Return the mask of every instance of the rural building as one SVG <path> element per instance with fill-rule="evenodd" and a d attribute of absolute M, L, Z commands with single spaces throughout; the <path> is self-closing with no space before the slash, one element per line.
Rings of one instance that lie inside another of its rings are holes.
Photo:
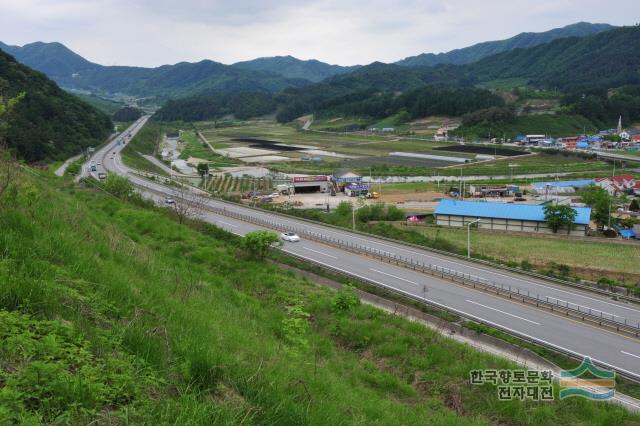
<path fill-rule="evenodd" d="M 546 139 L 546 135 L 526 135 L 526 143 L 535 145 L 539 143 L 541 141 L 545 139 Z"/>
<path fill-rule="evenodd" d="M 533 191 L 538 194 L 566 194 L 573 193 L 580 189 L 594 184 L 594 180 L 570 180 L 566 181 L 537 182 L 532 183 Z"/>
<path fill-rule="evenodd" d="M 636 184 L 636 181 L 634 177 L 630 175 L 619 175 L 615 176 L 611 176 L 603 178 L 599 178 L 595 180 L 595 185 L 599 186 L 606 190 L 609 194 L 614 195 L 620 193 L 624 193 L 628 192 L 633 191 Z"/>
<path fill-rule="evenodd" d="M 330 178 L 331 182 L 335 185 L 337 191 L 344 191 L 347 185 L 352 184 L 360 184 L 362 181 L 362 177 L 350 170 L 346 169 L 337 169 Z"/>
<path fill-rule="evenodd" d="M 350 183 L 345 186 L 344 191 L 346 195 L 350 197 L 354 197 L 368 194 L 369 189 L 369 185 L 360 183 L 361 184 L 351 183 Z"/>
<path fill-rule="evenodd" d="M 477 186 L 471 185 L 468 190 L 472 197 L 510 197 L 521 191 L 518 186 L 509 185 L 503 186 Z"/>
<path fill-rule="evenodd" d="M 545 220 L 543 205 L 514 204 L 473 201 L 462 201 L 442 199 L 434 212 L 437 226 L 463 227 L 479 219 L 477 226 L 482 229 L 505 231 L 540 233 L 552 233 Z M 570 231 L 570 235 L 585 236 L 589 227 L 591 209 L 586 207 L 574 207 L 577 213 L 574 225 L 574 229 Z M 557 232 L 567 234 L 568 230 L 564 229 Z"/>
<path fill-rule="evenodd" d="M 580 141 L 580 137 L 575 136 L 573 137 L 566 137 L 562 139 L 560 143 L 563 145 L 565 149 L 569 149 L 572 150 L 576 149 L 576 144 Z"/>
<path fill-rule="evenodd" d="M 318 176 L 297 176 L 292 178 L 292 184 L 294 193 L 324 192 L 328 192 L 330 183 L 328 176 L 324 175 Z"/>

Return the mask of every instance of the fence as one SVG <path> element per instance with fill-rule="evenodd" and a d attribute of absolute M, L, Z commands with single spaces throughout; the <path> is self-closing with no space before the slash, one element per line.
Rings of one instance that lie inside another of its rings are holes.
<path fill-rule="evenodd" d="M 299 228 L 284 225 L 274 221 L 240 213 L 229 209 L 216 207 L 207 207 L 210 211 L 222 215 L 276 230 L 294 232 L 307 239 L 359 254 L 366 255 L 383 261 L 454 282 L 463 285 L 553 312 L 620 333 L 636 337 L 640 337 L 640 323 L 630 323 L 626 318 L 622 321 L 618 320 L 617 316 L 589 308 L 585 308 L 567 301 L 563 304 L 557 299 L 546 297 L 541 297 L 537 294 L 525 293 L 518 288 L 514 291 L 510 286 L 506 286 L 474 275 L 435 265 L 416 262 L 408 258 L 348 241 Z"/>

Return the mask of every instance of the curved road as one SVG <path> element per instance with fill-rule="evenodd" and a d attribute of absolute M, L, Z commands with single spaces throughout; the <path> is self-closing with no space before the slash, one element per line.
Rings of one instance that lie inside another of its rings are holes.
<path fill-rule="evenodd" d="M 628 337 L 510 300 L 401 267 L 394 266 L 376 259 L 351 253 L 335 247 L 303 239 L 300 243 L 286 243 L 283 250 L 304 259 L 340 270 L 392 289 L 420 298 L 522 337 L 581 357 L 589 356 L 597 363 L 614 369 L 640 381 L 640 340 Z M 591 309 L 594 314 L 634 323 L 640 320 L 640 307 L 543 281 L 406 246 L 316 224 L 312 224 L 207 198 L 207 205 L 262 218 L 299 230 L 304 229 L 362 245 L 396 256 L 411 259 L 415 262 L 436 265 L 479 277 L 544 298 L 559 304 L 579 305 L 582 310 Z M 117 139 L 93 155 L 94 161 L 100 160 L 107 171 L 127 176 L 144 195 L 163 203 L 163 195 L 175 196 L 175 189 L 141 178 L 122 163 L 119 154 L 122 145 L 116 145 Z M 205 211 L 203 219 L 239 235 L 261 228 L 256 225 Z M 123 134 L 136 133 L 144 124 L 148 117 L 144 117 Z"/>

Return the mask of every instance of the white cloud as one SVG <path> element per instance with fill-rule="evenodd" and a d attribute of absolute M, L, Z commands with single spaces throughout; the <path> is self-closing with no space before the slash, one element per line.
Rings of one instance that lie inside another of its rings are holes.
<path fill-rule="evenodd" d="M 469 0 L 408 0 L 392 2 L 379 0 L 335 0 L 266 2 L 258 0 L 215 1 L 207 0 L 49 0 L 0 0 L 0 40 L 6 43 L 21 44 L 36 41 L 60 41 L 78 53 L 98 63 L 149 66 L 207 58 L 226 63 L 258 57 L 290 54 L 304 59 L 313 58 L 332 63 L 346 64 L 367 63 L 377 60 L 389 62 L 420 53 L 445 51 L 484 41 L 506 38 L 523 31 L 541 31 L 579 21 L 604 22 L 621 25 L 635 23 L 633 17 L 640 16 L 640 3 L 626 0 L 612 0 L 606 3 L 594 0 L 488 0 L 481 2 Z"/>

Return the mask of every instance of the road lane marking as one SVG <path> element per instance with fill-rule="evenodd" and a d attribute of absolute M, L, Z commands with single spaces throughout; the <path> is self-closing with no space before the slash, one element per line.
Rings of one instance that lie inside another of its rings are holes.
<path fill-rule="evenodd" d="M 537 322 L 518 316 L 501 310 L 484 305 L 474 301 L 469 300 L 465 300 L 468 302 L 497 312 L 516 318 L 520 319 L 524 321 L 532 323 L 540 326 L 541 324 Z"/>
<path fill-rule="evenodd" d="M 560 299 L 551 296 L 547 296 L 547 298 L 556 300 L 562 303 L 567 303 L 570 305 L 572 305 L 593 311 L 600 312 L 607 315 L 624 319 L 625 317 L 607 312 L 596 308 L 593 308 L 577 304 L 576 303 Z"/>
<path fill-rule="evenodd" d="M 381 271 L 371 268 L 369 268 L 371 271 L 388 276 L 399 280 L 404 281 L 418 286 L 421 285 L 417 283 L 404 278 L 400 277 Z"/>
<path fill-rule="evenodd" d="M 566 353 L 572 354 L 579 358 L 584 358 L 588 356 L 595 362 L 614 370 L 620 371 L 640 380 L 640 372 L 634 372 L 621 368 L 600 360 L 591 355 L 589 355 L 569 349 L 560 345 L 541 338 L 535 337 L 531 335 L 483 318 L 479 316 L 465 312 L 434 300 L 410 293 L 401 289 L 396 288 L 375 280 L 347 270 L 298 254 L 286 249 L 281 250 L 312 262 L 320 264 L 329 268 L 348 273 L 366 281 L 369 281 L 381 286 L 412 297 L 416 297 L 429 302 L 432 304 L 466 317 L 471 318 L 494 327 L 507 331 L 514 335 L 523 337 L 531 341 L 540 343 L 544 345 L 550 346 Z M 596 330 L 602 332 L 601 328 Z M 577 324 L 585 325 L 582 322 Z M 619 338 L 624 336 L 616 335 Z"/>
<path fill-rule="evenodd" d="M 218 221 L 219 223 L 227 225 L 235 228 L 239 227 L 238 225 L 232 224 L 228 222 L 222 221 Z"/>
<path fill-rule="evenodd" d="M 621 350 L 621 354 L 622 353 L 626 355 L 640 359 L 640 356 L 638 355 L 633 354 L 625 351 L 623 350 Z"/>
<path fill-rule="evenodd" d="M 448 259 L 445 259 L 435 254 L 423 253 L 404 248 L 399 245 L 393 245 L 352 235 L 348 235 L 353 239 L 363 241 L 380 246 L 393 248 L 404 252 L 414 254 L 429 259 L 438 260 L 442 262 L 464 267 L 507 278 L 520 281 L 534 286 L 538 286 L 567 294 L 574 296 L 580 297 L 619 308 L 629 310 L 640 314 L 640 310 L 613 303 L 603 300 L 591 297 L 574 292 L 564 290 L 533 281 L 520 278 L 515 274 L 509 275 L 488 269 Z M 312 229 L 323 231 L 323 235 L 327 235 L 331 234 L 340 235 L 335 231 L 298 222 L 294 220 L 287 220 L 297 225 Z M 369 246 L 368 248 L 375 250 L 384 251 Z M 393 255 L 394 253 L 386 252 Z M 578 292 L 583 290 L 577 289 Z"/>
<path fill-rule="evenodd" d="M 377 241 L 373 238 L 364 238 L 353 235 L 348 235 L 352 239 L 364 241 L 370 244 L 386 247 L 394 248 L 394 249 L 424 257 L 459 266 L 467 267 L 471 269 L 475 269 L 486 273 L 500 276 L 514 280 L 518 280 L 535 286 L 539 286 L 568 294 L 615 306 L 619 308 L 640 312 L 639 310 L 612 303 L 607 301 L 568 291 L 534 281 L 519 278 L 517 274 L 509 275 L 485 268 L 474 266 L 469 264 L 448 259 L 441 257 L 441 255 L 414 251 L 403 247 L 399 244 L 394 245 Z M 286 217 L 286 221 L 305 228 L 323 231 L 322 234 L 327 236 L 332 234 L 341 236 L 337 231 L 310 225 L 306 223 L 301 223 Z M 263 215 L 269 218 L 275 217 L 267 213 Z M 371 247 L 366 247 L 374 250 L 385 251 Z M 394 255 L 396 253 L 386 252 Z"/>
<path fill-rule="evenodd" d="M 332 255 L 315 250 L 307 247 L 301 247 L 304 249 L 315 253 L 329 257 L 335 259 L 337 259 L 337 257 Z"/>

